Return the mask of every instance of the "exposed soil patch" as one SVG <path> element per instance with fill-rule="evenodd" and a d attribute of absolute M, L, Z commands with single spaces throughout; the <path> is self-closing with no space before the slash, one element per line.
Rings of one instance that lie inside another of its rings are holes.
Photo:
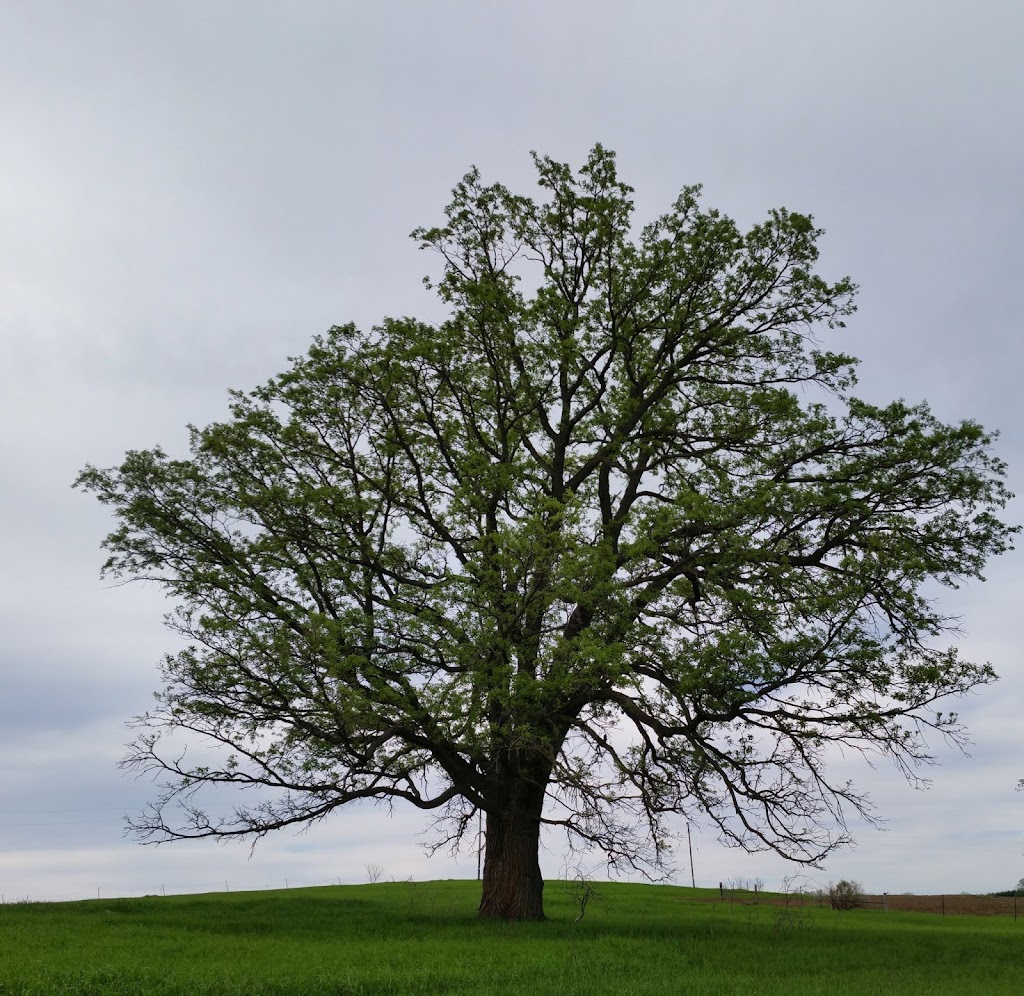
<path fill-rule="evenodd" d="M 1024 917 L 1024 897 L 1017 898 L 968 895 L 890 895 L 886 896 L 878 895 L 865 895 L 862 908 L 868 910 L 930 913 L 938 915 L 965 915 L 986 916 L 999 915 Z M 726 890 L 724 899 L 717 896 L 708 898 L 707 902 L 723 902 L 747 905 L 782 905 L 786 903 L 797 906 L 829 906 L 828 898 L 810 894 L 801 896 L 795 895 L 787 898 L 737 890 Z"/>
<path fill-rule="evenodd" d="M 999 897 L 964 895 L 912 895 L 866 896 L 870 908 L 883 909 L 886 901 L 889 910 L 952 915 L 1006 915 L 1013 916 L 1015 911 L 1015 900 L 1010 897 Z M 1024 916 L 1024 898 L 1016 898 L 1017 915 Z"/>

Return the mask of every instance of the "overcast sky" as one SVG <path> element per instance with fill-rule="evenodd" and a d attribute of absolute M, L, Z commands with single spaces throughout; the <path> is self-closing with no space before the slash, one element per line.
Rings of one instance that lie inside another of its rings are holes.
<path fill-rule="evenodd" d="M 596 141 L 617 151 L 622 177 L 635 187 L 639 222 L 665 209 L 683 184 L 704 183 L 704 200 L 748 225 L 777 205 L 812 214 L 827 230 L 821 267 L 830 278 L 849 273 L 861 286 L 859 312 L 831 345 L 862 358 L 860 393 L 872 401 L 928 399 L 943 419 L 975 418 L 1000 431 L 1012 489 L 1024 493 L 1024 429 L 1021 406 L 1024 130 L 1024 5 L 1017 0 L 868 0 L 843 4 L 806 0 L 615 0 L 336 2 L 13 0 L 0 6 L 0 891 L 6 899 L 214 890 L 365 880 L 367 862 L 398 878 L 473 877 L 476 858 L 425 857 L 419 813 L 359 808 L 300 836 L 283 832 L 256 847 L 210 843 L 145 847 L 122 837 L 122 813 L 140 808 L 154 790 L 114 768 L 130 735 L 123 722 L 149 705 L 161 654 L 174 645 L 161 620 L 168 607 L 159 590 L 101 585 L 99 543 L 113 525 L 99 504 L 69 486 L 83 464 L 113 465 L 127 449 L 156 445 L 184 454 L 187 422 L 203 424 L 224 415 L 227 388 L 251 388 L 279 370 L 330 325 L 411 314 L 435 319 L 440 306 L 419 283 L 432 261 L 417 251 L 408 231 L 439 220 L 451 187 L 471 165 L 519 190 L 532 185 L 531 148 L 577 165 Z M 887 832 L 858 828 L 859 848 L 836 855 L 811 883 L 852 876 L 872 890 L 942 892 L 1006 889 L 1024 875 L 1024 795 L 1013 790 L 1024 771 L 1024 668 L 1019 657 L 1023 555 L 1014 552 L 989 565 L 988 583 L 941 595 L 963 622 L 963 656 L 992 661 L 1002 680 L 958 705 L 976 744 L 969 759 L 934 744 L 942 761 L 929 792 L 913 792 L 886 762 L 839 761 L 889 820 Z M 793 870 L 780 859 L 723 849 L 708 830 L 694 829 L 696 882 L 758 877 L 774 888 Z M 554 843 L 542 862 L 546 875 L 558 875 L 563 858 Z M 690 880 L 684 844 L 678 881 Z"/>

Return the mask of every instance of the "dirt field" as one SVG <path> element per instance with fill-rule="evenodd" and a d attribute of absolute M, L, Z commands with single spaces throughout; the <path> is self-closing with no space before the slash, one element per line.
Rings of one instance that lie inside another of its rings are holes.
<path fill-rule="evenodd" d="M 883 909 L 887 900 L 888 910 L 953 915 L 1006 915 L 1013 916 L 1015 912 L 1015 899 L 1006 897 L 958 895 L 934 896 L 909 895 L 869 896 L 864 897 L 870 904 L 869 908 Z M 1024 898 L 1016 898 L 1017 915 L 1024 917 Z"/>
<path fill-rule="evenodd" d="M 1024 919 L 1024 897 L 1017 898 L 963 895 L 891 895 L 868 895 L 864 897 L 863 909 L 929 913 L 939 915 L 963 915 L 988 916 L 995 915 L 1018 916 Z M 780 905 L 787 901 L 778 897 L 726 889 L 724 899 L 717 897 L 709 898 L 709 902 L 729 902 L 747 904 L 765 904 Z M 798 905 L 828 906 L 828 898 L 814 895 L 792 896 L 788 901 Z"/>

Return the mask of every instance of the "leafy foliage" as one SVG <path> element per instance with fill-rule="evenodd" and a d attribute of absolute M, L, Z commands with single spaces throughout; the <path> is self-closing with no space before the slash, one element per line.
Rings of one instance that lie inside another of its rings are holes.
<path fill-rule="evenodd" d="M 809 217 L 779 209 L 745 233 L 686 187 L 668 212 L 635 234 L 630 188 L 618 179 L 613 154 L 597 145 L 580 171 L 536 156 L 542 202 L 484 183 L 474 169 L 456 187 L 443 224 L 413 234 L 442 264 L 433 286 L 450 310 L 440 327 L 403 317 L 367 330 L 333 327 L 285 372 L 250 393 L 233 392 L 228 420 L 192 432 L 190 458 L 174 459 L 159 449 L 131 453 L 114 469 L 87 468 L 76 482 L 111 507 L 120 524 L 107 539 L 106 575 L 158 581 L 178 603 L 169 623 L 189 644 L 163 662 L 164 687 L 125 764 L 171 775 L 166 792 L 134 826 L 142 838 L 249 836 L 316 820 L 355 800 L 404 801 L 440 815 L 443 842 L 457 844 L 481 809 L 489 820 L 486 877 L 512 862 L 536 864 L 537 827 L 555 824 L 615 862 L 647 867 L 663 860 L 674 814 L 711 821 L 725 840 L 812 864 L 849 839 L 843 813 L 870 809 L 851 784 L 830 780 L 822 761 L 834 744 L 887 754 L 911 777 L 928 756 L 925 731 L 963 740 L 955 715 L 934 712 L 935 703 L 993 680 L 991 667 L 964 661 L 942 640 L 953 624 L 927 596 L 928 586 L 979 577 L 986 559 L 1007 549 L 1012 531 L 995 516 L 1008 497 L 990 434 L 972 420 L 946 426 L 922 404 L 873 405 L 854 396 L 854 361 L 817 341 L 852 312 L 853 283 L 816 274 L 818 230 Z M 257 801 L 218 817 L 203 811 L 193 793 L 207 783 L 262 791 Z M 224 749 L 203 765 L 161 740 L 170 731 Z"/>
<path fill-rule="evenodd" d="M 829 884 L 828 893 L 831 909 L 845 911 L 859 908 L 864 903 L 864 891 L 862 886 L 856 882 L 843 879 L 838 882 Z"/>

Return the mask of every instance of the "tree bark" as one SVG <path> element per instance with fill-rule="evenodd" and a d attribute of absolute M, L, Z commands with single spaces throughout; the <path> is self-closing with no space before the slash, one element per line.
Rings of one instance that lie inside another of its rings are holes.
<path fill-rule="evenodd" d="M 544 920 L 543 901 L 544 884 L 539 865 L 540 817 L 545 789 L 521 785 L 520 790 L 512 793 L 513 803 L 500 811 L 487 813 L 482 899 L 478 912 L 479 917 L 506 920 Z"/>

